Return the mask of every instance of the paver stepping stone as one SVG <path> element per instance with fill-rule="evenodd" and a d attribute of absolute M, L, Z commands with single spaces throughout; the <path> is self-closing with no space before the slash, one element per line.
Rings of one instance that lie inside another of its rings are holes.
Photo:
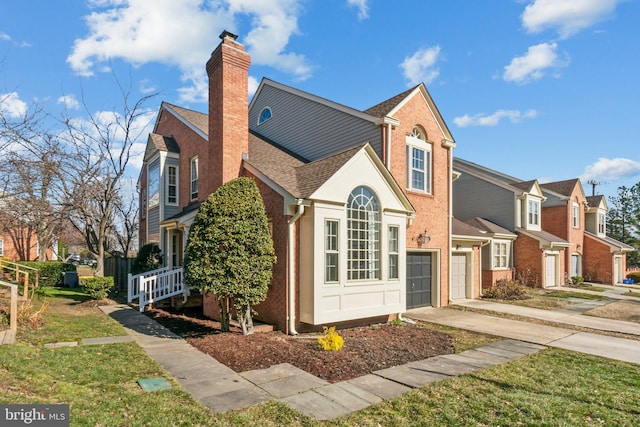
<path fill-rule="evenodd" d="M 411 391 L 411 388 L 388 379 L 377 375 L 370 374 L 363 376 L 346 381 L 383 399 L 390 399 Z"/>
<path fill-rule="evenodd" d="M 374 374 L 397 382 L 413 388 L 421 387 L 450 377 L 449 375 L 429 371 L 429 370 L 416 367 L 405 364 L 406 365 L 402 365 L 373 372 Z"/>
<path fill-rule="evenodd" d="M 351 411 L 338 403 L 321 395 L 311 390 L 306 392 L 290 396 L 280 399 L 280 401 L 286 404 L 293 409 L 298 411 L 307 416 L 320 420 L 328 420 L 344 416 L 350 413 Z"/>

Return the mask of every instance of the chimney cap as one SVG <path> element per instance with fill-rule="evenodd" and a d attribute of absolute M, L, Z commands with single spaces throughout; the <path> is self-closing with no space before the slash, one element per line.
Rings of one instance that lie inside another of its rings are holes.
<path fill-rule="evenodd" d="M 229 38 L 233 40 L 234 41 L 237 39 L 238 35 L 232 33 L 226 30 L 224 30 L 219 36 L 220 39 Z"/>

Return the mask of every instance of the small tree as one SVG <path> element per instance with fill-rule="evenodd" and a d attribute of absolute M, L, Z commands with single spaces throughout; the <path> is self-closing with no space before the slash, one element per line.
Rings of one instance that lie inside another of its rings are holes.
<path fill-rule="evenodd" d="M 208 292 L 217 296 L 220 312 L 221 329 L 228 332 L 231 315 L 231 307 L 235 308 L 238 320 L 245 335 L 253 333 L 252 307 L 265 299 L 272 276 L 272 268 L 276 260 L 273 242 L 269 230 L 264 204 L 254 180 L 242 177 L 231 181 L 220 187 L 202 203 L 190 230 L 186 246 L 184 272 L 186 282 L 204 293 Z"/>
<path fill-rule="evenodd" d="M 131 272 L 133 274 L 137 274 L 153 270 L 158 269 L 162 263 L 162 257 L 160 247 L 156 244 L 150 243 L 142 246 L 133 262 Z"/>

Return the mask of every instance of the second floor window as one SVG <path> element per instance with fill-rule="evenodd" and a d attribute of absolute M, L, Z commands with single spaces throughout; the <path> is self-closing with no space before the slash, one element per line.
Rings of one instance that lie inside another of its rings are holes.
<path fill-rule="evenodd" d="M 602 235 L 606 234 L 606 217 L 604 213 L 599 213 L 598 216 L 598 233 Z"/>
<path fill-rule="evenodd" d="M 199 174 L 198 171 L 198 157 L 193 157 L 190 162 L 190 200 L 193 201 L 198 199 L 198 178 Z"/>
<path fill-rule="evenodd" d="M 579 228 L 580 224 L 580 207 L 577 203 L 573 203 L 573 207 L 572 222 L 574 228 Z"/>
<path fill-rule="evenodd" d="M 349 197 L 347 204 L 347 237 L 348 253 L 347 266 L 348 280 L 380 279 L 380 211 L 377 199 L 370 189 L 361 186 L 353 190 Z"/>
<path fill-rule="evenodd" d="M 420 127 L 415 127 L 410 135 L 407 135 L 406 141 L 407 145 L 406 151 L 407 177 L 407 189 L 431 194 L 432 190 L 432 150 L 431 145 L 426 140 L 426 136 Z"/>
<path fill-rule="evenodd" d="M 178 200 L 177 197 L 178 192 L 177 191 L 177 166 L 168 166 L 167 171 L 167 204 L 176 205 Z"/>
<path fill-rule="evenodd" d="M 528 200 L 528 225 L 540 226 L 540 202 L 535 200 Z"/>
<path fill-rule="evenodd" d="M 159 162 L 154 162 L 156 163 L 151 164 L 148 170 L 148 179 L 147 183 L 148 199 L 148 207 L 152 208 L 158 205 L 160 200 L 160 173 Z"/>

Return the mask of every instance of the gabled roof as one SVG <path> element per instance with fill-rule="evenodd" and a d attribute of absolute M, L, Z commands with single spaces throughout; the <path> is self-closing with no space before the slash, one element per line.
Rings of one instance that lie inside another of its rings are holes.
<path fill-rule="evenodd" d="M 416 86 L 410 89 L 409 89 L 370 108 L 363 111 L 366 113 L 376 117 L 382 117 L 386 116 L 401 102 L 412 92 L 419 86 Z"/>
<path fill-rule="evenodd" d="M 543 189 L 547 189 L 564 196 L 570 197 L 574 190 L 576 186 L 580 186 L 582 188 L 580 180 L 576 178 L 572 179 L 540 184 Z"/>
<path fill-rule="evenodd" d="M 510 184 L 514 187 L 525 192 L 530 193 L 535 186 L 537 182 L 536 180 L 532 180 L 528 181 L 524 181 L 516 183 Z"/>
<path fill-rule="evenodd" d="M 204 139 L 208 141 L 208 114 L 203 113 L 177 106 L 163 101 L 160 107 L 160 112 L 157 117 L 153 132 L 156 132 L 159 122 L 161 119 L 163 111 L 165 111 L 173 115 L 181 121 Z"/>
<path fill-rule="evenodd" d="M 587 196 L 587 202 L 590 208 L 597 209 L 597 208 L 601 208 L 607 210 L 608 210 L 608 206 L 607 206 L 605 197 L 602 195 L 596 195 L 594 196 Z"/>
<path fill-rule="evenodd" d="M 489 240 L 489 237 L 486 232 L 478 228 L 460 220 L 453 218 L 452 221 L 452 235 L 455 240 L 455 237 L 470 237 L 479 240 Z"/>
<path fill-rule="evenodd" d="M 149 137 L 150 140 L 155 147 L 157 149 L 161 151 L 165 151 L 173 153 L 180 153 L 180 148 L 174 138 L 160 135 L 159 134 L 151 133 Z"/>
<path fill-rule="evenodd" d="M 454 158 L 453 167 L 457 172 L 465 173 L 476 177 L 500 187 L 511 191 L 517 195 L 521 195 L 531 188 L 530 184 L 526 190 L 518 188 L 515 184 L 526 187 L 522 180 L 506 175 L 499 172 L 459 158 Z"/>

